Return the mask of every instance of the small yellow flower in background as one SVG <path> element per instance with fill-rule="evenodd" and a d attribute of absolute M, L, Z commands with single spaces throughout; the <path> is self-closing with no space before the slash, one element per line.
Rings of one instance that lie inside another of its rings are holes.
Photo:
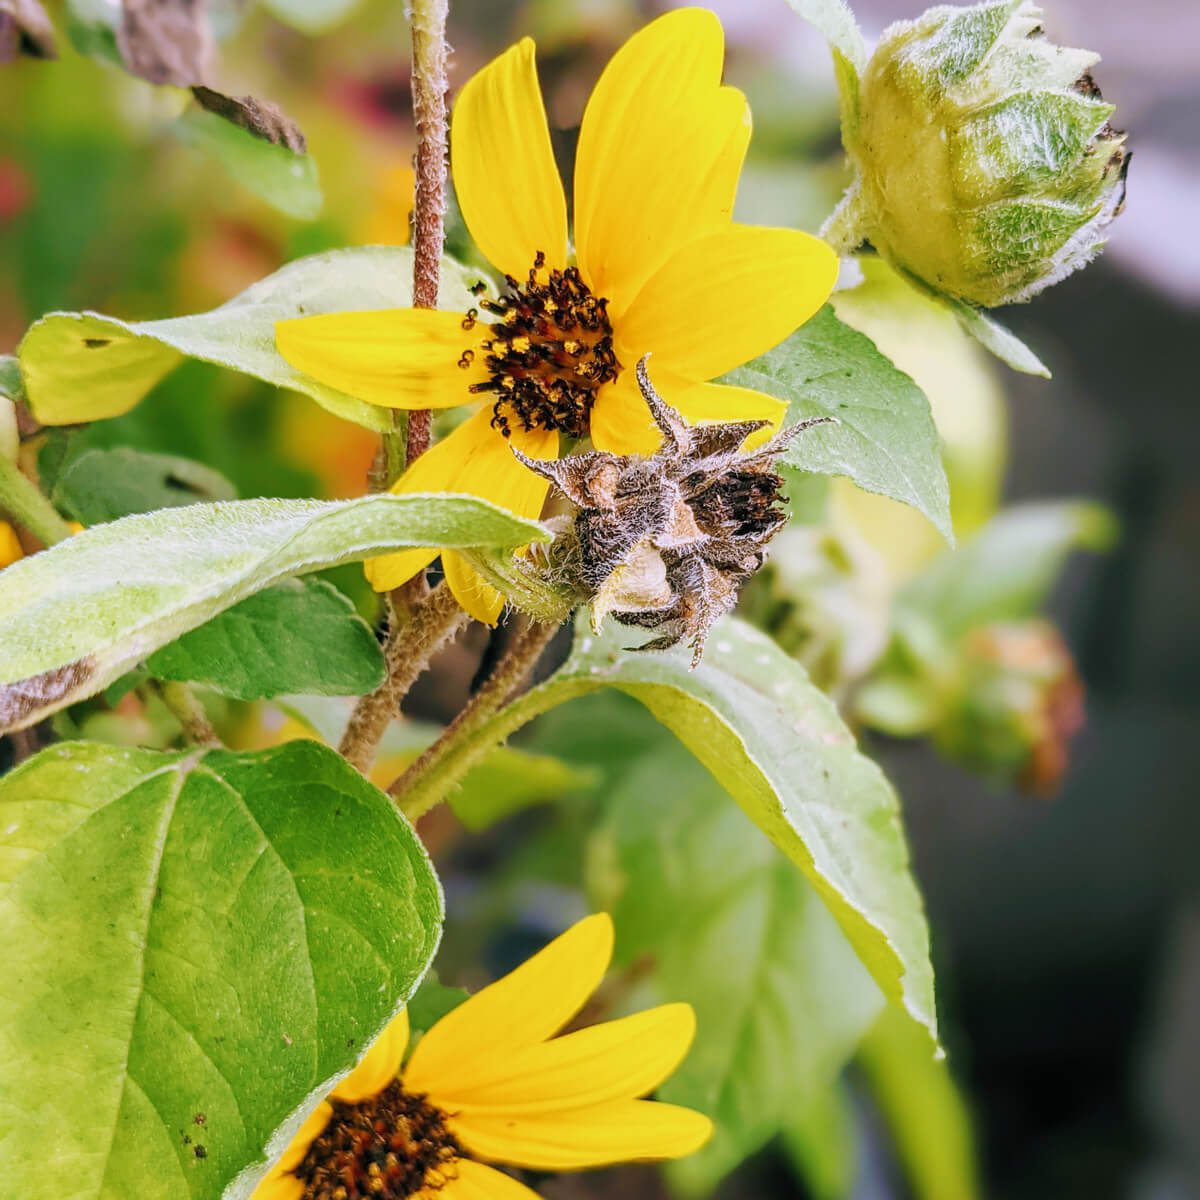
<path fill-rule="evenodd" d="M 410 1200 L 537 1200 L 536 1192 L 478 1160 L 548 1171 L 571 1171 L 628 1161 L 672 1159 L 698 1150 L 711 1136 L 711 1121 L 690 1109 L 642 1099 L 674 1070 L 689 1049 L 696 1028 L 690 1005 L 673 1004 L 555 1037 L 583 1006 L 604 975 L 613 951 L 613 927 L 606 913 L 582 920 L 513 972 L 469 998 L 424 1034 L 401 1072 L 409 1031 L 405 1013 L 394 1020 L 355 1068 L 307 1120 L 287 1150 L 255 1190 L 251 1200 Z"/>
<path fill-rule="evenodd" d="M 414 206 L 415 173 L 410 165 L 384 167 L 376 177 L 376 196 L 362 231 L 362 240 L 367 244 L 407 246 L 411 236 L 411 218 Z"/>
<path fill-rule="evenodd" d="M 12 525 L 0 520 L 0 570 L 24 557 L 24 552 L 16 533 Z"/>
<path fill-rule="evenodd" d="M 481 252 L 506 278 L 506 295 L 465 313 L 411 309 L 309 316 L 276 324 L 276 344 L 287 361 L 316 379 L 375 404 L 402 409 L 446 408 L 485 398 L 482 409 L 426 454 L 392 487 L 396 493 L 447 492 L 479 495 L 523 516 L 539 516 L 549 482 L 515 462 L 508 441 L 532 458 L 558 458 L 561 434 L 617 454 L 654 451 L 659 440 L 633 374 L 638 359 L 653 351 L 657 385 L 690 423 L 782 418 L 786 406 L 763 393 L 707 382 L 777 345 L 821 307 L 836 281 L 837 258 L 822 241 L 797 231 L 738 225 L 730 217 L 751 127 L 748 105 L 741 92 L 721 84 L 725 41 L 719 20 L 705 9 L 679 9 L 648 24 L 614 55 L 591 94 L 580 129 L 574 179 L 575 247 L 572 264 L 565 197 L 554 159 L 530 38 L 509 49 L 466 83 L 455 105 L 451 135 L 451 168 L 463 218 Z M 494 624 L 504 602 L 457 553 L 442 555 L 448 583 L 472 616 Z M 397 587 L 435 558 L 437 550 L 411 550 L 368 561 L 368 576 L 379 591 Z"/>

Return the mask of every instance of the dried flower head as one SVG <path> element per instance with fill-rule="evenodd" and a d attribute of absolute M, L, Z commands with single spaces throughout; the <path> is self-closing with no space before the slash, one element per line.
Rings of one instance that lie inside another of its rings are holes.
<path fill-rule="evenodd" d="M 783 480 L 774 470 L 775 461 L 798 432 L 834 419 L 821 417 L 792 425 L 755 449 L 743 452 L 743 442 L 771 423 L 755 420 L 692 426 L 657 393 L 646 372 L 647 354 L 637 364 L 637 382 L 663 440 L 654 455 L 617 455 L 599 450 L 552 461 L 530 459 L 513 446 L 513 452 L 526 466 L 553 482 L 579 510 L 563 553 L 565 568 L 591 599 L 594 629 L 610 611 L 620 623 L 661 631 L 640 649 L 666 649 L 690 637 L 696 666 L 712 623 L 735 607 L 740 585 L 762 566 L 765 546 L 788 516 L 779 504 Z"/>

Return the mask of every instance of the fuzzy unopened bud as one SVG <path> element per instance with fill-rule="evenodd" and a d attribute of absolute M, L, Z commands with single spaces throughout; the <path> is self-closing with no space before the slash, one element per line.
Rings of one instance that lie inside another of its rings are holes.
<path fill-rule="evenodd" d="M 1109 124 L 1114 108 L 1104 101 L 1089 71 L 1100 57 L 1090 51 L 1056 47 L 1043 36 L 1040 9 L 1028 0 L 996 0 L 969 7 L 942 6 L 888 28 L 866 67 L 844 122 L 844 140 L 857 177 L 822 234 L 842 250 L 869 241 L 894 266 L 933 291 L 972 305 L 990 307 L 1025 300 L 1090 261 L 1102 245 L 1106 227 L 1122 206 L 1128 157 L 1124 136 Z"/>

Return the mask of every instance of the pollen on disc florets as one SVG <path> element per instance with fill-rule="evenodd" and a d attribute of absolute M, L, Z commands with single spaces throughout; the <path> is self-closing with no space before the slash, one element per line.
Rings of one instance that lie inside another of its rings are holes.
<path fill-rule="evenodd" d="M 373 1097 L 354 1104 L 333 1100 L 333 1113 L 323 1132 L 314 1140 L 294 1173 L 304 1184 L 303 1200 L 406 1200 L 420 1193 L 436 1192 L 457 1176 L 455 1164 L 462 1150 L 446 1125 L 445 1115 L 422 1095 L 406 1092 L 398 1080 Z"/>
<path fill-rule="evenodd" d="M 607 299 L 593 295 L 575 266 L 545 271 L 545 255 L 539 252 L 525 282 L 506 275 L 507 294 L 497 300 L 481 299 L 480 307 L 497 317 L 482 345 L 490 379 L 471 385 L 472 392 L 495 394 L 492 424 L 508 438 L 515 422 L 523 430 L 553 430 L 578 439 L 588 435 L 590 415 L 599 387 L 616 379 L 621 367 L 614 353 L 612 328 L 607 312 Z M 474 309 L 465 316 L 464 327 L 470 329 L 479 315 Z M 459 366 L 468 367 L 474 355 L 468 350 Z"/>

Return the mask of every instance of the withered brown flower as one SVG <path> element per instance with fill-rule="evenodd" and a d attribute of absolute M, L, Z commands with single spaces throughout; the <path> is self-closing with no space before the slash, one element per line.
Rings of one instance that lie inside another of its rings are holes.
<path fill-rule="evenodd" d="M 659 635 L 638 649 L 666 649 L 689 637 L 693 649 L 693 667 L 699 662 L 706 637 L 715 621 L 735 607 L 740 586 L 763 564 L 765 545 L 788 518 L 781 505 L 783 480 L 774 468 L 778 456 L 801 431 L 835 419 L 818 418 L 791 425 L 754 450 L 742 451 L 747 439 L 771 423 L 755 420 L 692 426 L 656 392 L 646 371 L 647 354 L 637 365 L 637 382 L 663 438 L 654 455 L 618 455 L 598 450 L 551 461 L 530 459 L 514 446 L 513 453 L 529 468 L 553 482 L 579 511 L 555 559 L 591 599 L 593 627 L 597 629 L 608 612 L 623 624 L 657 630 Z"/>

